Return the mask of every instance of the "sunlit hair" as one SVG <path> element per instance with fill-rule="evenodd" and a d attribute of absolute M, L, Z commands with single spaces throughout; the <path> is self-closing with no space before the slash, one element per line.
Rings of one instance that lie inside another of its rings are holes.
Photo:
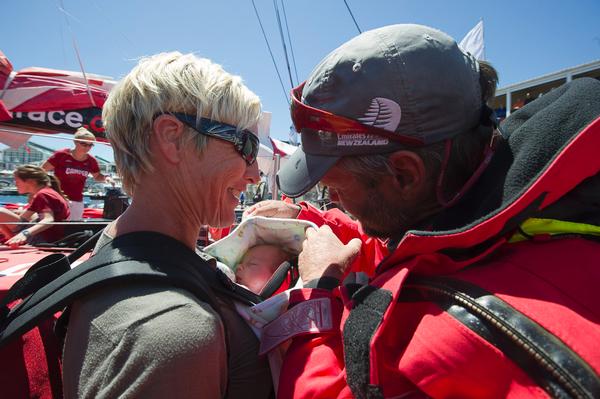
<path fill-rule="evenodd" d="M 142 173 L 151 173 L 153 169 L 149 148 L 149 140 L 152 132 L 153 116 L 165 112 L 182 112 L 201 116 L 236 126 L 240 129 L 250 129 L 257 124 L 261 110 L 259 98 L 244 85 L 241 78 L 230 74 L 223 70 L 221 66 L 207 59 L 200 58 L 192 54 L 182 54 L 178 52 L 162 53 L 142 59 L 135 68 L 113 88 L 103 108 L 103 121 L 110 141 L 113 147 L 116 166 L 123 180 L 123 188 L 131 195 Z M 182 140 L 195 142 L 196 149 L 201 153 L 207 142 L 206 136 L 197 134 L 191 128 L 186 128 Z"/>
<path fill-rule="evenodd" d="M 84 127 L 79 127 L 74 135 L 74 139 L 77 140 L 79 139 L 84 140 L 88 140 L 95 141 L 96 139 L 94 134 L 85 128 Z"/>
<path fill-rule="evenodd" d="M 19 165 L 15 170 L 13 174 L 17 177 L 22 180 L 34 180 L 40 188 L 46 187 L 50 187 L 57 192 L 66 199 L 66 195 L 62 191 L 59 180 L 53 175 L 49 175 L 45 170 L 38 166 L 34 165 Z"/>

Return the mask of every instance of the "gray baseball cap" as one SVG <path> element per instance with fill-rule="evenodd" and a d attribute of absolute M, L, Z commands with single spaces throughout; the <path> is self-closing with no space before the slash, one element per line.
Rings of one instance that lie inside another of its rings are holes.
<path fill-rule="evenodd" d="M 302 195 L 315 185 L 342 156 L 350 156 L 388 153 L 411 145 L 422 146 L 447 139 L 477 126 L 481 117 L 482 107 L 481 90 L 479 82 L 479 64 L 471 55 L 462 51 L 451 37 L 441 31 L 425 26 L 410 24 L 388 26 L 362 33 L 333 51 L 318 64 L 304 85 L 296 89 L 292 107 L 292 118 L 301 136 L 302 144 L 277 174 L 277 182 L 282 192 L 292 198 Z"/>

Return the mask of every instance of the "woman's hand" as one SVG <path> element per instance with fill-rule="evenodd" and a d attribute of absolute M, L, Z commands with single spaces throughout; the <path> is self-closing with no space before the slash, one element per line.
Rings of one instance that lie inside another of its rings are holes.
<path fill-rule="evenodd" d="M 283 201 L 275 200 L 264 200 L 253 205 L 244 211 L 243 216 L 244 219 L 251 216 L 260 216 L 276 218 L 288 218 L 295 219 L 301 211 L 300 205 L 292 204 Z"/>
<path fill-rule="evenodd" d="M 308 227 L 306 233 L 306 239 L 303 243 L 303 248 L 298 261 L 300 276 L 304 282 L 323 277 L 333 277 L 341 281 L 347 273 L 347 270 L 360 251 L 362 244 L 360 240 L 356 238 L 352 239 L 349 243 L 344 245 L 333 232 L 329 226 L 324 225 L 316 229 Z"/>
<path fill-rule="evenodd" d="M 14 247 L 21 245 L 26 244 L 31 237 L 44 231 L 52 227 L 52 223 L 55 221 L 52 211 L 43 211 L 39 213 L 40 219 L 38 224 L 31 226 L 27 229 L 23 230 L 12 237 L 8 240 L 6 242 L 7 245 Z M 27 210 L 24 214 L 31 219 L 33 213 Z M 27 214 L 28 211 L 31 214 Z"/>
<path fill-rule="evenodd" d="M 6 241 L 5 244 L 11 247 L 18 247 L 18 246 L 26 244 L 28 240 L 27 236 L 21 232 L 20 232 L 15 235 Z"/>

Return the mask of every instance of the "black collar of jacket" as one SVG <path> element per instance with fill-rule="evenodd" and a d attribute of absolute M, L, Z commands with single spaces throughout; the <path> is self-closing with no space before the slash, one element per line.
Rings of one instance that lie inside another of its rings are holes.
<path fill-rule="evenodd" d="M 559 156 L 566 151 L 571 151 L 567 147 L 576 140 L 582 131 L 600 116 L 600 81 L 590 78 L 583 78 L 574 80 L 544 95 L 515 112 L 501 124 L 505 138 L 498 145 L 492 161 L 479 180 L 458 204 L 439 213 L 408 234 L 415 236 L 453 235 L 459 233 L 466 233 L 474 227 L 495 217 L 499 213 L 519 201 L 523 202 L 525 195 Z M 582 171 L 580 166 L 562 164 L 560 168 L 566 168 L 566 177 L 571 179 L 575 189 L 560 194 L 562 198 L 551 204 L 541 205 L 547 192 L 522 204 L 522 210 L 498 222 L 503 224 L 494 236 L 478 236 L 478 241 L 484 248 L 497 237 L 513 231 L 525 220 L 532 217 L 546 217 L 594 224 L 600 222 L 600 176 L 594 165 L 589 165 L 590 170 Z M 449 243 L 448 249 L 452 250 L 454 244 Z"/>

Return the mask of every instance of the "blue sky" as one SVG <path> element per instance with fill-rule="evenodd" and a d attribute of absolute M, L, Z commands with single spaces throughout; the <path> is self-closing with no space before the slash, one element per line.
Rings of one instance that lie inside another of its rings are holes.
<path fill-rule="evenodd" d="M 282 88 L 256 18 L 251 0 L 28 0 L 3 0 L 2 5 L 2 21 L 0 25 L 1 49 L 17 69 L 33 66 L 72 70 L 80 70 L 72 43 L 76 39 L 85 71 L 120 78 L 132 68 L 140 57 L 164 51 L 192 52 L 220 63 L 229 72 L 242 76 L 247 85 L 260 96 L 265 110 L 273 113 L 271 136 L 287 140 L 290 122 L 286 97 L 291 86 L 283 53 L 273 0 L 254 0 L 265 30 L 283 82 Z M 486 58 L 500 71 L 500 87 L 566 68 L 600 59 L 600 0 L 544 1 L 388 0 L 347 0 L 362 31 L 394 23 L 420 23 L 443 30 L 458 41 L 483 17 L 485 29 Z M 293 49 L 297 74 L 292 69 L 292 77 L 295 84 L 308 76 L 315 65 L 329 52 L 358 33 L 343 0 L 283 0 Z M 112 159 L 110 152 L 102 146 L 95 146 L 94 153 Z M 277 0 L 282 20 L 281 0 Z M 53 146 L 66 146 L 62 143 Z"/>

